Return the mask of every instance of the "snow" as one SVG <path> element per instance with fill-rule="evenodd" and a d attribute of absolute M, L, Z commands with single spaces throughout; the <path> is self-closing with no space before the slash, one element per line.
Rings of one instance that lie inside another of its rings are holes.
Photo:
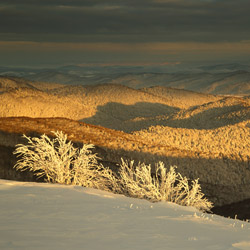
<path fill-rule="evenodd" d="M 141 249 L 145 250 L 170 249 L 207 249 L 211 250 L 222 249 L 250 249 L 250 224 L 242 221 L 224 218 L 216 215 L 202 213 L 190 207 L 183 207 L 169 202 L 153 203 L 143 200 L 135 199 L 98 190 L 73 186 L 66 186 L 57 184 L 20 182 L 5 180 L 0 180 L 0 249 L 100 249 L 122 249 Z"/>

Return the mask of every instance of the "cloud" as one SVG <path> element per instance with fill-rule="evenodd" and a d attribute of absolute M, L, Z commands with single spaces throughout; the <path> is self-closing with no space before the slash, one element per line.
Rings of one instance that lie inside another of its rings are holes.
<path fill-rule="evenodd" d="M 7 66 L 22 66 L 26 65 L 30 67 L 45 65 L 47 66 L 67 64 L 98 63 L 104 65 L 143 66 L 161 66 L 166 62 L 187 62 L 222 61 L 229 60 L 233 61 L 242 60 L 249 60 L 250 52 L 250 42 L 220 42 L 212 43 L 184 42 L 150 42 L 138 43 L 90 42 L 85 43 L 67 42 L 42 42 L 20 41 L 0 41 L 0 52 L 1 58 L 0 65 Z"/>
<path fill-rule="evenodd" d="M 144 67 L 151 66 L 162 66 L 177 65 L 182 63 L 180 62 L 160 62 L 156 63 L 150 62 L 113 62 L 109 63 L 83 63 L 76 65 L 80 67 L 91 66 L 98 66 L 102 67 L 109 66 L 146 66 Z"/>
<path fill-rule="evenodd" d="M 46 42 L 10 41 L 0 41 L 0 51 L 7 50 L 11 51 L 36 50 L 48 52 L 51 51 L 86 51 L 90 52 L 92 51 L 112 53 L 116 52 L 127 53 L 128 51 L 132 52 L 153 53 L 165 53 L 167 54 L 172 53 L 195 52 L 201 53 L 208 52 L 206 53 L 231 52 L 243 52 L 250 53 L 250 41 L 236 42 L 230 43 L 226 42 L 214 43 L 181 42 L 170 43 L 166 42 L 144 43 L 81 43 L 68 43 Z"/>
<path fill-rule="evenodd" d="M 250 21 L 250 16 L 248 12 L 250 8 L 250 2 L 245 0 L 222 0 L 218 1 L 192 0 L 139 0 L 135 1 L 129 0 L 110 0 L 106 1 L 100 0 L 74 0 L 70 1 L 62 0 L 47 0 L 43 1 L 31 0 L 18 1 L 20 0 L 6 1 L 2 0 L 0 4 L 0 23 L 1 37 L 7 40 L 19 40 L 53 42 L 127 42 L 136 43 L 145 41 L 150 42 L 223 42 L 227 41 L 232 42 L 250 39 L 249 25 Z"/>

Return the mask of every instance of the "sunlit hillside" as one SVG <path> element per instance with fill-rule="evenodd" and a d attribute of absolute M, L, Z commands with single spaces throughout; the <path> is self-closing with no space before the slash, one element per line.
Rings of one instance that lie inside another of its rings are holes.
<path fill-rule="evenodd" d="M 162 160 L 166 166 L 176 165 L 179 172 L 183 175 L 193 179 L 199 178 L 204 193 L 217 206 L 241 201 L 250 198 L 250 170 L 249 166 L 250 112 L 249 97 L 240 97 L 204 94 L 190 91 L 161 87 L 134 89 L 122 85 L 112 84 L 105 84 L 93 86 L 72 86 L 34 82 L 29 82 L 19 79 L 1 78 L 0 109 L 0 130 L 1 166 L 5 166 L 1 171 L 1 177 L 22 180 L 32 180 L 30 176 L 15 172 L 12 168 L 16 160 L 12 154 L 16 144 L 22 142 L 21 135 L 25 133 L 32 136 L 45 133 L 52 135 L 51 131 L 61 130 L 67 134 L 71 140 L 77 143 L 91 143 L 96 146 L 96 150 L 103 164 L 117 171 L 121 158 L 153 164 Z"/>
<path fill-rule="evenodd" d="M 151 90 L 144 89 L 142 90 L 136 90 L 122 85 L 112 84 L 108 84 L 92 86 L 74 86 L 60 85 L 56 84 L 24 82 L 19 79 L 0 78 L 1 95 L 0 112 L 0 117 L 15 116 L 44 117 L 64 117 L 79 120 L 89 119 L 87 122 L 107 126 L 114 124 L 118 126 L 120 122 L 143 117 L 147 118 L 162 115 L 170 115 L 181 108 L 188 108 L 194 105 L 194 95 L 195 95 L 197 103 L 202 104 L 222 98 L 210 95 L 196 94 L 189 91 L 168 89 L 164 88 L 170 94 L 155 93 L 151 93 Z M 186 96 L 180 101 L 180 95 Z"/>

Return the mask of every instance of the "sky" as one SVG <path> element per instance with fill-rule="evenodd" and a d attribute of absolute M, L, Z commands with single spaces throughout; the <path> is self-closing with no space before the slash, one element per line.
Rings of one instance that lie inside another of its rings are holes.
<path fill-rule="evenodd" d="M 247 60 L 250 54 L 250 17 L 249 13 L 250 5 L 250 0 L 104 0 L 16 0 L 0 0 L 0 66 L 31 66 L 100 63 L 105 64 L 129 64 L 133 65 L 142 64 L 156 64 L 179 63 L 190 61 L 214 61 L 237 62 Z"/>

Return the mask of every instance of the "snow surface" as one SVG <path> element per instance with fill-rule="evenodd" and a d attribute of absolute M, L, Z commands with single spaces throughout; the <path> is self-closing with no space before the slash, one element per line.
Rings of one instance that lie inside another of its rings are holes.
<path fill-rule="evenodd" d="M 250 223 L 224 218 L 216 215 L 204 214 L 190 207 L 183 207 L 169 202 L 153 203 L 143 200 L 130 198 L 94 189 L 72 186 L 67 186 L 55 184 L 18 182 L 6 180 L 0 180 L 0 249 L 99 249 L 103 250 L 108 249 L 137 249 L 149 250 L 166 249 L 209 249 L 213 250 L 230 249 L 250 249 Z"/>

